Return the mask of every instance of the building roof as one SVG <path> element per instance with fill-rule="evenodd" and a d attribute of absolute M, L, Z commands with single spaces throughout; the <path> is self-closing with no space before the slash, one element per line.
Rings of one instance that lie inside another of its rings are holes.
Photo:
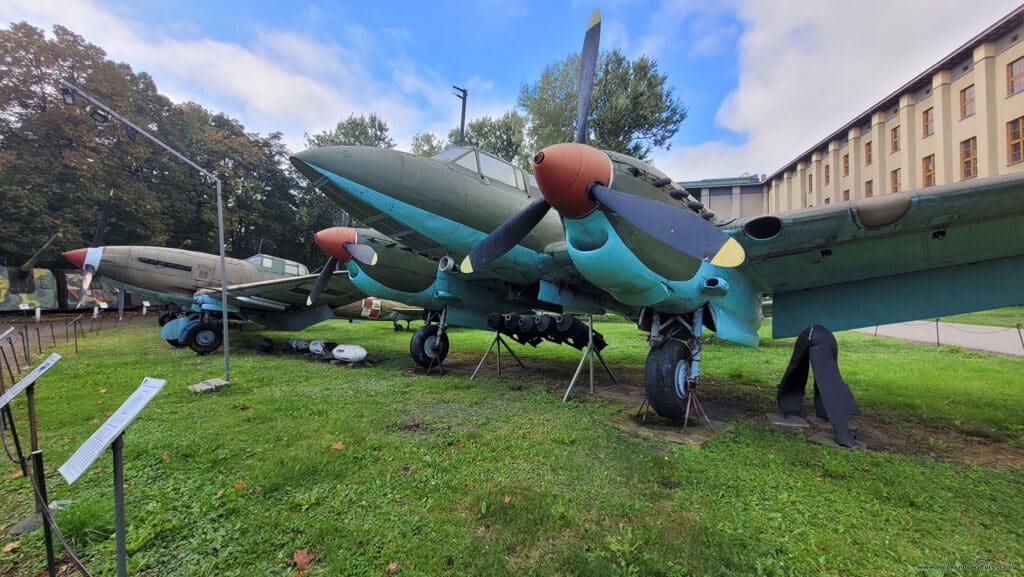
<path fill-rule="evenodd" d="M 940 70 L 949 68 L 968 56 L 973 56 L 974 47 L 988 40 L 996 39 L 1010 29 L 1021 24 L 1024 19 L 1024 6 L 1020 6 L 936 63 L 825 138 L 799 155 L 779 169 L 769 175 L 766 181 L 771 181 L 796 162 L 827 146 L 833 140 L 840 138 L 855 126 L 859 126 L 870 120 L 872 114 L 877 110 L 887 108 L 899 100 L 900 96 L 931 82 L 932 76 Z"/>
<path fill-rule="evenodd" d="M 677 183 L 686 188 L 702 188 L 725 187 L 748 185 L 756 185 L 762 182 L 760 176 L 738 176 L 740 177 L 718 178 L 706 179 L 694 181 L 687 181 Z"/>

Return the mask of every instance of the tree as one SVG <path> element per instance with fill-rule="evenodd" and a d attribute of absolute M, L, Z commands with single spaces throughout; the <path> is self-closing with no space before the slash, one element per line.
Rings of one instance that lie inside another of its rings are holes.
<path fill-rule="evenodd" d="M 506 160 L 524 166 L 529 166 L 528 157 L 529 152 L 525 140 L 526 118 L 514 110 L 506 113 L 498 118 L 484 116 L 466 124 L 465 143 L 489 152 Z M 460 130 L 454 127 L 448 134 L 449 145 L 455 145 L 459 142 Z"/>
<path fill-rule="evenodd" d="M 395 147 L 395 142 L 389 137 L 389 128 L 386 122 L 374 113 L 367 116 L 354 114 L 339 122 L 333 130 L 322 131 L 311 136 L 307 133 L 305 137 L 306 146 L 312 148 L 317 147 L 351 145 L 377 147 L 391 149 Z"/>
<path fill-rule="evenodd" d="M 588 143 L 599 148 L 620 152 L 642 159 L 648 159 L 653 147 L 669 149 L 669 142 L 687 116 L 686 108 L 673 96 L 671 87 L 667 86 L 667 76 L 659 73 L 656 62 L 644 55 L 630 62 L 617 50 L 601 55 L 598 62 L 588 125 Z M 528 132 L 533 148 L 538 149 L 555 143 L 572 141 L 576 126 L 579 56 L 575 54 L 546 67 L 538 81 L 521 87 L 518 105 L 529 115 L 530 125 Z"/>
<path fill-rule="evenodd" d="M 442 151 L 444 147 L 442 142 L 433 132 L 417 133 L 412 139 L 410 153 L 425 157 L 431 157 Z"/>

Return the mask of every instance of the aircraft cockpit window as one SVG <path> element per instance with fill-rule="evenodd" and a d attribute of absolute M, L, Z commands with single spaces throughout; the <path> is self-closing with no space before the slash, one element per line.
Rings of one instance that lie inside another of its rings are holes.
<path fill-rule="evenodd" d="M 285 274 L 292 276 L 299 276 L 299 266 L 294 263 L 285 263 Z"/>
<path fill-rule="evenodd" d="M 533 174 L 529 174 L 527 175 L 528 181 L 528 185 L 531 187 L 536 188 L 538 187 L 536 179 L 534 175 Z"/>
<path fill-rule="evenodd" d="M 261 266 L 265 268 L 272 268 L 273 266 L 273 261 L 271 258 L 267 257 L 262 257 L 262 261 Z"/>
<path fill-rule="evenodd" d="M 483 152 L 479 152 L 481 171 L 484 176 L 507 184 L 514 187 L 517 186 L 516 171 L 511 165 L 504 161 Z"/>
<path fill-rule="evenodd" d="M 433 159 L 441 161 L 451 161 L 456 159 L 470 151 L 471 149 L 464 147 L 453 147 L 444 150 L 432 157 Z"/>
<path fill-rule="evenodd" d="M 259 255 L 254 255 L 246 259 L 247 260 L 245 261 L 258 266 L 261 264 L 261 258 L 263 258 Z"/>
<path fill-rule="evenodd" d="M 525 187 L 523 179 L 522 171 L 517 169 L 515 171 L 516 187 L 521 190 L 525 190 Z"/>

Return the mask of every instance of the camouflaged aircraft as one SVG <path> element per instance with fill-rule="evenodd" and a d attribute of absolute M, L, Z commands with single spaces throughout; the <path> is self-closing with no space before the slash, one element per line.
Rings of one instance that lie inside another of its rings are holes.
<path fill-rule="evenodd" d="M 596 11 L 587 30 L 581 61 L 579 104 L 574 141 L 542 149 L 533 159 L 534 176 L 485 152 L 466 147 L 451 148 L 430 159 L 378 148 L 332 147 L 306 150 L 291 157 L 293 165 L 333 201 L 366 224 L 401 242 L 417 255 L 438 261 L 433 276 L 424 271 L 403 286 L 390 286 L 373 275 L 388 259 L 370 271 L 354 260 L 346 261 L 352 282 L 363 291 L 427 308 L 429 322 L 412 337 L 411 352 L 417 363 L 447 354 L 447 325 L 486 328 L 487 313 L 540 309 L 552 311 L 617 312 L 634 319 L 651 342 L 643 378 L 648 401 L 661 416 L 680 418 L 699 376 L 703 329 L 713 330 L 720 339 L 757 347 L 763 295 L 774 296 L 773 336 L 793 336 L 814 323 L 838 330 L 1021 304 L 1024 278 L 1024 174 L 982 179 L 723 223 L 672 179 L 641 160 L 587 146 L 587 122 L 601 19 Z M 325 232 L 317 240 L 328 255 L 344 258 L 345 235 Z"/>
<path fill-rule="evenodd" d="M 106 246 L 71 250 L 63 253 L 66 259 L 85 272 L 82 286 L 90 286 L 93 274 L 99 274 L 128 292 L 176 305 L 176 309 L 160 316 L 161 334 L 173 347 L 187 346 L 200 353 L 212 352 L 221 345 L 220 299 L 221 279 L 218 255 L 171 248 L 144 246 Z M 244 260 L 225 258 L 229 314 L 278 330 L 298 330 L 333 317 L 332 308 L 348 304 L 368 296 L 349 283 L 347 271 L 334 272 L 312 308 L 306 306 L 307 297 L 318 275 L 311 275 L 304 264 L 263 254 L 258 254 Z M 202 311 L 199 319 L 178 315 L 194 309 Z"/>

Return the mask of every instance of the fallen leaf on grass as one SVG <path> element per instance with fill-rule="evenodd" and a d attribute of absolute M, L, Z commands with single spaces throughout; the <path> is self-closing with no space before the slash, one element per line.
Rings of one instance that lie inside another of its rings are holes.
<path fill-rule="evenodd" d="M 455 447 L 459 449 L 463 448 L 464 446 L 464 445 L 461 441 L 457 441 L 455 444 Z"/>
<path fill-rule="evenodd" d="M 260 486 L 256 486 L 253 488 L 253 492 L 256 494 L 260 494 L 262 493 L 262 489 Z"/>
<path fill-rule="evenodd" d="M 821 481 L 825 479 L 823 478 L 825 477 L 819 476 L 815 478 L 817 481 Z"/>
<path fill-rule="evenodd" d="M 308 547 L 303 549 L 296 551 L 293 556 L 296 567 L 299 571 L 307 569 L 315 556 L 315 553 L 310 551 Z"/>
<path fill-rule="evenodd" d="M 100 422 L 98 418 L 94 418 L 90 420 L 90 424 L 96 425 L 97 424 Z"/>
<path fill-rule="evenodd" d="M 503 500 L 505 504 L 506 504 L 510 503 L 511 499 L 511 496 L 509 495 L 505 495 Z"/>
<path fill-rule="evenodd" d="M 162 455 L 162 459 L 165 463 L 166 462 L 170 460 L 170 456 L 168 452 L 164 452 Z"/>
<path fill-rule="evenodd" d="M 14 541 L 7 544 L 0 550 L 0 552 L 4 553 L 8 553 L 15 550 L 20 546 L 21 542 L 19 539 L 18 541 Z"/>
<path fill-rule="evenodd" d="M 106 393 L 108 389 L 106 388 L 101 388 L 99 391 L 100 394 Z"/>
<path fill-rule="evenodd" d="M 20 469 L 18 470 L 12 471 L 9 477 L 12 479 L 17 479 L 23 476 L 23 474 L 21 470 Z"/>
<path fill-rule="evenodd" d="M 386 574 L 390 576 L 391 575 L 395 575 L 398 571 L 399 565 L 399 561 L 394 561 L 387 565 L 386 570 Z"/>
<path fill-rule="evenodd" d="M 220 490 L 215 496 L 215 499 L 218 499 L 223 496 L 224 490 Z"/>
<path fill-rule="evenodd" d="M 335 450 L 343 450 L 347 447 L 346 446 L 343 442 L 339 441 L 331 445 L 331 448 Z"/>
<path fill-rule="evenodd" d="M 244 479 L 239 481 L 234 485 L 234 490 L 239 491 L 245 487 L 247 483 Z"/>

